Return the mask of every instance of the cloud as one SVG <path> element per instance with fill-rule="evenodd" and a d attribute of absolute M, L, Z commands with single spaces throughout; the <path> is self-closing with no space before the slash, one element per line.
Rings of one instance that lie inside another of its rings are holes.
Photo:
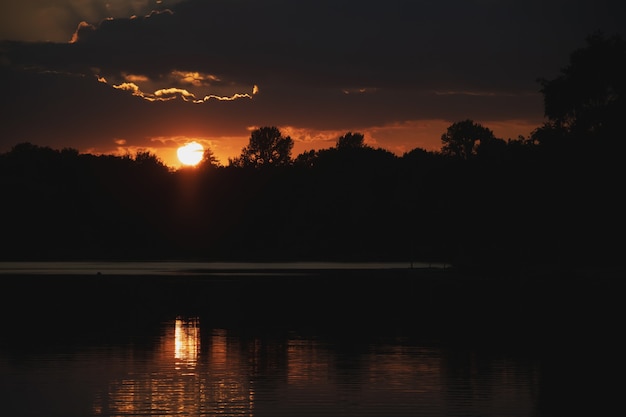
<path fill-rule="evenodd" d="M 149 2 L 112 2 L 106 7 L 100 2 L 80 2 L 81 15 L 89 15 L 93 18 L 80 23 L 72 39 L 74 48 L 48 44 L 45 62 L 40 55 L 36 64 L 85 71 L 95 66 L 103 77 L 119 76 L 124 72 L 145 74 L 154 79 L 170 74 L 210 74 L 224 81 L 245 85 L 263 85 L 276 82 L 331 86 L 349 91 L 364 88 L 393 88 L 474 90 L 517 93 L 536 90 L 535 78 L 543 76 L 542 67 L 551 61 L 555 72 L 566 58 L 568 51 L 582 44 L 586 32 L 594 29 L 596 8 L 582 1 L 577 8 L 550 2 L 540 8 L 536 2 L 509 1 L 504 3 L 493 3 L 475 0 L 434 2 L 390 0 L 384 3 L 331 0 L 274 1 L 270 3 L 250 0 L 213 2 L 197 0 L 168 3 L 168 7 L 148 13 Z M 580 39 L 569 39 L 570 45 L 562 45 L 566 35 L 571 37 L 572 25 L 579 25 Z M 106 10 L 117 12 L 96 21 L 95 16 L 106 16 Z M 190 78 L 201 85 L 205 78 Z M 528 26 L 531 16 L 534 20 L 532 28 Z M 552 36 L 542 36 L 549 30 Z"/>
<path fill-rule="evenodd" d="M 492 56 L 478 45 L 484 41 L 483 16 L 470 7 L 462 20 L 447 15 L 446 9 L 431 2 L 406 2 L 395 0 L 386 3 L 333 1 L 275 1 L 268 5 L 258 1 L 214 2 L 191 0 L 173 5 L 168 9 L 129 18 L 110 18 L 80 23 L 72 38 L 72 47 L 47 46 L 47 55 L 33 63 L 64 69 L 68 67 L 85 72 L 95 66 L 105 78 L 125 72 L 146 74 L 154 79 L 173 72 L 208 73 L 232 82 L 259 85 L 279 81 L 331 86 L 339 88 L 422 88 L 455 87 L 468 83 L 483 84 L 488 77 L 490 88 L 526 89 L 538 74 L 534 74 L 522 85 L 515 84 L 512 77 L 503 77 L 503 71 L 518 71 L 516 64 L 504 69 L 490 63 L 496 59 L 502 63 L 502 56 Z M 455 30 L 468 33 L 464 38 L 452 38 L 441 32 L 434 23 L 445 19 L 458 26 Z M 463 66 L 463 76 L 458 78 L 458 66 Z M 440 49 L 454 51 L 449 54 L 441 53 Z"/>
<path fill-rule="evenodd" d="M 141 16 L 149 13 L 155 9 L 165 9 L 178 3 L 182 0 L 135 0 L 131 1 L 125 0 L 30 0 L 26 1 L 0 0 L 0 40 L 63 42 L 69 41 L 79 22 L 88 22 L 94 24 L 108 18 L 125 18 L 135 15 Z"/>
<path fill-rule="evenodd" d="M 125 82 L 112 85 L 113 88 L 124 91 L 128 91 L 134 96 L 140 97 L 148 101 L 167 101 L 179 98 L 186 102 L 191 102 L 197 104 L 203 103 L 210 100 L 227 101 L 231 101 L 244 98 L 251 99 L 253 95 L 258 92 L 258 86 L 253 86 L 251 93 L 235 93 L 229 96 L 224 96 L 213 94 L 206 95 L 202 98 L 197 98 L 195 94 L 185 89 L 173 87 L 156 89 L 153 93 L 145 92 L 134 82 Z M 131 76 L 125 78 L 137 81 L 148 82 L 147 77 L 141 76 Z M 102 77 L 97 78 L 104 83 L 108 82 Z"/>
<path fill-rule="evenodd" d="M 178 79 L 180 83 L 184 84 L 188 84 L 196 87 L 207 86 L 214 82 L 219 82 L 220 80 L 217 76 L 210 74 L 203 74 L 197 71 L 193 72 L 176 71 L 172 71 L 171 76 Z"/>

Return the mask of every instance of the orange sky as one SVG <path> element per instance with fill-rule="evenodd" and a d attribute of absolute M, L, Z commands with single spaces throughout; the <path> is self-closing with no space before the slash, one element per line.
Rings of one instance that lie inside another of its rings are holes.
<path fill-rule="evenodd" d="M 451 122 L 443 120 L 428 121 L 410 122 L 387 127 L 364 129 L 358 132 L 365 134 L 365 144 L 376 148 L 380 147 L 388 150 L 399 156 L 417 147 L 431 151 L 438 151 L 441 146 L 440 136 L 445 133 Z M 328 148 L 334 146 L 338 137 L 348 132 L 343 130 L 331 131 L 311 131 L 287 127 L 279 127 L 284 136 L 289 136 L 294 140 L 293 157 L 312 149 L 316 150 Z M 210 138 L 186 137 L 176 138 L 173 143 L 182 144 L 193 141 L 200 142 L 205 148 L 211 148 L 222 164 L 227 165 L 228 159 L 239 156 L 242 148 L 248 144 L 250 135 L 237 137 L 220 138 L 214 139 Z M 509 121 L 486 122 L 485 126 L 491 129 L 497 137 L 504 139 L 515 139 L 520 135 L 526 137 L 539 125 L 531 122 L 513 120 Z M 176 155 L 177 146 L 166 146 L 151 147 L 150 150 L 162 159 L 165 164 L 173 168 L 178 168 L 182 166 Z M 110 152 L 119 154 L 134 153 L 139 149 L 132 149 L 121 147 Z"/>

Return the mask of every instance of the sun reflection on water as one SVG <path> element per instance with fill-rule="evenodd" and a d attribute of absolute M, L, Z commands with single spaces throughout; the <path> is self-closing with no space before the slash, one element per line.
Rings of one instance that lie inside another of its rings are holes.
<path fill-rule="evenodd" d="M 175 359 L 178 359 L 180 365 L 184 365 L 188 367 L 194 367 L 197 362 L 200 343 L 199 330 L 199 318 L 194 318 L 187 319 L 177 318 L 175 322 L 174 342 L 175 346 Z"/>
<path fill-rule="evenodd" d="M 261 337 L 218 328 L 201 329 L 200 319 L 178 317 L 165 323 L 162 332 L 148 349 L 133 349 L 109 362 L 117 364 L 114 368 L 107 368 L 108 378 L 95 393 L 91 415 L 103 417 L 140 416 L 176 416 L 203 417 L 222 415 L 250 417 L 255 416 L 331 415 L 360 416 L 367 410 L 367 415 L 407 415 L 407 411 L 424 410 L 410 415 L 498 415 L 525 416 L 533 414 L 536 396 L 532 388 L 539 384 L 539 369 L 504 359 L 482 358 L 471 351 L 460 355 L 455 351 L 449 354 L 438 346 L 413 344 L 403 340 L 357 343 L 347 339 L 332 343 L 321 338 L 290 334 L 286 337 Z"/>
<path fill-rule="evenodd" d="M 129 359 L 125 374 L 109 382 L 107 389 L 98 394 L 92 408 L 93 415 L 101 416 L 142 415 L 157 416 L 183 415 L 190 416 L 201 416 L 222 414 L 252 417 L 254 407 L 254 389 L 248 376 L 249 371 L 247 362 L 241 360 L 239 353 L 241 349 L 236 342 L 233 346 L 225 331 L 213 331 L 203 346 L 201 340 L 200 319 L 195 317 L 189 318 L 176 317 L 165 329 L 155 352 Z"/>

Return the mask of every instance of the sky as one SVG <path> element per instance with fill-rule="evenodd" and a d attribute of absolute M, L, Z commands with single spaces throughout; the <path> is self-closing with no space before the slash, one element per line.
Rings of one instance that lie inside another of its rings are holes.
<path fill-rule="evenodd" d="M 545 122 L 538 78 L 552 79 L 558 76 L 574 50 L 584 47 L 586 37 L 597 31 L 626 38 L 626 2 L 620 0 L 129 0 L 0 0 L 0 152 L 6 152 L 22 141 L 58 149 L 69 147 L 85 153 L 123 155 L 150 150 L 168 165 L 177 169 L 176 148 L 193 140 L 211 149 L 222 163 L 239 155 L 256 127 L 275 126 L 295 141 L 292 157 L 309 150 L 333 147 L 338 137 L 348 132 L 363 133 L 367 145 L 388 150 L 400 156 L 415 148 L 437 151 L 441 146 L 441 136 L 452 123 L 469 119 L 491 129 L 498 138 L 513 139 L 528 135 Z"/>

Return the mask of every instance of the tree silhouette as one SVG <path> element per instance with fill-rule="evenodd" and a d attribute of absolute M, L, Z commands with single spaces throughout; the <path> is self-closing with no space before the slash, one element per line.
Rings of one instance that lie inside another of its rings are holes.
<path fill-rule="evenodd" d="M 472 120 L 468 119 L 463 121 L 457 122 L 448 127 L 447 132 L 441 136 L 441 140 L 443 145 L 441 150 L 442 154 L 460 159 L 467 160 L 477 155 L 479 145 L 486 141 L 493 141 L 496 139 L 493 133 L 490 129 L 486 128 L 479 124 L 475 123 Z"/>
<path fill-rule="evenodd" d="M 201 161 L 197 167 L 202 170 L 208 170 L 218 168 L 222 166 L 212 150 L 212 149 L 208 148 L 203 151 L 203 157 Z"/>
<path fill-rule="evenodd" d="M 626 114 L 626 42 L 616 35 L 608 37 L 598 31 L 587 38 L 587 46 L 573 52 L 570 56 L 570 64 L 561 70 L 561 75 L 552 80 L 539 79 L 544 97 L 544 114 L 554 126 L 546 126 L 551 130 L 562 128 L 569 133 L 571 137 L 579 139 L 617 139 L 618 133 L 622 131 L 624 118 Z"/>
<path fill-rule="evenodd" d="M 349 132 L 344 135 L 338 138 L 336 145 L 337 149 L 347 149 L 364 148 L 364 135 L 360 133 L 355 133 Z"/>
<path fill-rule="evenodd" d="M 295 158 L 294 163 L 296 166 L 309 168 L 314 166 L 317 156 L 317 152 L 314 150 L 308 150 L 310 151 L 305 151 L 300 154 Z"/>
<path fill-rule="evenodd" d="M 167 166 L 163 162 L 157 155 L 149 151 L 138 151 L 135 155 L 134 160 L 138 166 L 147 167 L 152 170 L 164 172 L 168 170 Z"/>
<path fill-rule="evenodd" d="M 262 127 L 252 131 L 248 146 L 243 148 L 240 157 L 230 160 L 230 164 L 234 166 L 255 168 L 271 166 L 285 166 L 291 164 L 291 153 L 294 143 L 292 139 L 288 136 L 284 137 L 277 127 Z"/>
<path fill-rule="evenodd" d="M 477 147 L 476 152 L 477 156 L 486 161 L 497 162 L 501 162 L 507 156 L 508 146 L 507 142 L 505 140 L 493 137 L 495 138 L 485 138 L 481 139 Z"/>

